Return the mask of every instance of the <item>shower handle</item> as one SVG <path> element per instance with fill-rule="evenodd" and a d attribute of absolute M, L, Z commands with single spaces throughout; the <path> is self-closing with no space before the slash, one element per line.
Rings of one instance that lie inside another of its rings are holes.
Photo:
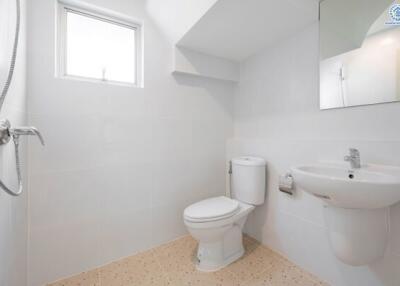
<path fill-rule="evenodd" d="M 19 152 L 19 137 L 22 135 L 32 135 L 37 136 L 44 146 L 44 141 L 42 136 L 40 132 L 34 127 L 25 127 L 11 128 L 11 125 L 8 119 L 0 120 L 0 145 L 4 145 L 10 142 L 12 137 L 15 148 L 15 156 L 16 168 L 18 184 L 18 190 L 13 190 L 6 185 L 1 179 L 0 182 L 0 188 L 4 190 L 7 193 L 12 196 L 18 196 L 22 194 L 23 190 L 23 184 L 21 168 Z"/>
<path fill-rule="evenodd" d="M 2 145 L 6 144 L 10 141 L 11 137 L 11 136 L 17 139 L 22 135 L 33 135 L 38 137 L 40 141 L 43 146 L 45 145 L 44 140 L 41 134 L 36 127 L 21 127 L 11 128 L 10 122 L 6 119 L 0 121 L 0 145 Z"/>
<path fill-rule="evenodd" d="M 19 127 L 17 128 L 13 128 L 9 129 L 10 134 L 15 137 L 15 136 L 19 137 L 21 135 L 33 135 L 38 137 L 42 145 L 44 146 L 45 144 L 44 140 L 41 134 L 36 127 Z"/>

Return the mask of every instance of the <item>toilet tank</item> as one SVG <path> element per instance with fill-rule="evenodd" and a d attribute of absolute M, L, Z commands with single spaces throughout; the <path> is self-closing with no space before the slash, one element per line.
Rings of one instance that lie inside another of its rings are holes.
<path fill-rule="evenodd" d="M 263 205 L 265 198 L 266 172 L 266 162 L 264 159 L 255 157 L 241 157 L 239 158 L 232 159 L 231 190 L 232 198 L 236 199 L 242 202 L 253 205 Z"/>

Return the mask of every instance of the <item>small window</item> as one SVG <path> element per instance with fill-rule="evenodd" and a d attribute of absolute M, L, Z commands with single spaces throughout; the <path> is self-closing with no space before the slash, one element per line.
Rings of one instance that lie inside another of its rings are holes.
<path fill-rule="evenodd" d="M 140 86 L 141 78 L 141 26 L 137 24 L 114 17 L 108 16 L 101 14 L 60 3 L 59 15 L 58 52 L 58 74 L 63 77 L 71 78 L 92 80 L 113 83 L 120 83 Z"/>

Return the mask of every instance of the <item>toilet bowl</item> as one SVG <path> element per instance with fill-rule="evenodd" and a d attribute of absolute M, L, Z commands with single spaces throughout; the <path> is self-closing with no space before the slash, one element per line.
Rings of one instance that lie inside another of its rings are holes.
<path fill-rule="evenodd" d="M 228 265 L 241 257 L 244 253 L 244 249 L 242 243 L 242 230 L 248 215 L 254 208 L 254 206 L 243 203 L 224 197 L 217 197 L 202 201 L 185 209 L 184 216 L 184 221 L 189 232 L 199 243 L 197 255 L 197 269 L 201 271 L 216 271 Z M 220 216 L 211 217 L 210 212 L 210 205 L 217 207 L 219 203 L 222 205 L 231 203 L 232 208 L 236 206 L 235 211 L 224 213 L 219 208 Z M 195 215 L 192 207 L 200 208 L 203 207 L 204 213 L 198 212 Z"/>
<path fill-rule="evenodd" d="M 184 222 L 189 232 L 199 243 L 197 254 L 197 269 L 205 272 L 216 271 L 228 265 L 241 257 L 244 253 L 244 249 L 242 239 L 242 231 L 248 216 L 255 208 L 256 205 L 260 205 L 264 203 L 265 191 L 265 162 L 262 158 L 248 157 L 241 157 L 231 161 L 232 166 L 231 187 L 232 199 L 224 196 L 210 198 L 193 204 L 186 208 L 183 215 Z"/>

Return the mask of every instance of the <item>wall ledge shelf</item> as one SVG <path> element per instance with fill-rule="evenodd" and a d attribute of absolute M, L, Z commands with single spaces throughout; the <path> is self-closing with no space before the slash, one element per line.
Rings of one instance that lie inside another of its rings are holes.
<path fill-rule="evenodd" d="M 183 36 L 176 44 L 178 47 L 185 48 L 189 50 L 219 58 L 224 58 L 233 62 L 241 62 L 252 56 L 265 48 L 294 35 L 313 23 L 318 22 L 319 0 L 218 0 Z"/>

